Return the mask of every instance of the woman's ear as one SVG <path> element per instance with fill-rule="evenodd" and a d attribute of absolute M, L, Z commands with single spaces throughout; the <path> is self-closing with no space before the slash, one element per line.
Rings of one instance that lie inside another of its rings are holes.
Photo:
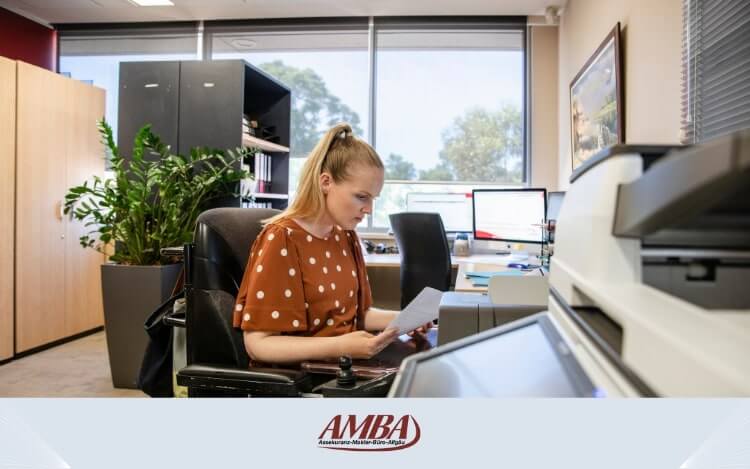
<path fill-rule="evenodd" d="M 319 180 L 321 189 L 324 195 L 328 195 L 330 189 L 333 182 L 332 176 L 328 172 L 324 172 L 320 174 L 320 178 Z"/>

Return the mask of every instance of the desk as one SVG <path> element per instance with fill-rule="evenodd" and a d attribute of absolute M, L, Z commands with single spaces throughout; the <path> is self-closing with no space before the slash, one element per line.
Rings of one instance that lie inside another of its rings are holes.
<path fill-rule="evenodd" d="M 474 254 L 469 256 L 451 256 L 452 267 L 456 268 L 463 264 L 489 264 L 502 263 L 504 256 L 493 254 Z M 390 267 L 395 268 L 400 267 L 401 263 L 400 254 L 375 254 L 363 252 L 365 263 L 368 267 Z M 529 258 L 534 260 L 531 262 L 537 262 L 536 258 Z"/>
<path fill-rule="evenodd" d="M 455 286 L 454 291 L 465 292 L 487 292 L 487 286 L 479 286 L 475 287 L 470 280 L 466 278 L 466 272 L 485 271 L 499 271 L 508 270 L 508 267 L 502 261 L 508 257 L 494 254 L 475 254 L 468 256 L 451 256 L 452 267 L 458 270 L 455 279 Z M 401 262 L 399 254 L 369 254 L 365 253 L 365 262 L 368 268 L 375 267 L 396 268 L 400 267 Z M 528 262 L 539 264 L 539 259 L 534 256 L 530 256 Z M 538 272 L 530 272 L 527 274 L 538 275 Z"/>

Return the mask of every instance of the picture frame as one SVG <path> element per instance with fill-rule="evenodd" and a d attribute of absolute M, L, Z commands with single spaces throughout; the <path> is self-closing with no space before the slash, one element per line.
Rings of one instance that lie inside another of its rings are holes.
<path fill-rule="evenodd" d="M 622 79 L 622 70 L 620 54 L 620 23 L 618 22 L 605 38 L 571 82 L 569 87 L 570 109 L 571 159 L 573 171 L 599 151 L 612 145 L 624 142 Z"/>

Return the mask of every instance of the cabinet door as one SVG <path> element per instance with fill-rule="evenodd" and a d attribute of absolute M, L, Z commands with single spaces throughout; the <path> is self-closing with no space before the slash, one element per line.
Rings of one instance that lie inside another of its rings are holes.
<path fill-rule="evenodd" d="M 73 104 L 66 90 L 66 78 L 34 66 L 18 62 L 17 72 L 16 224 L 15 238 L 16 242 L 15 270 L 16 288 L 16 354 L 64 337 L 65 295 L 65 223 L 60 209 L 66 189 L 65 170 L 66 164 L 67 124 Z"/>
<path fill-rule="evenodd" d="M 14 310 L 13 297 L 14 291 L 14 229 L 15 159 L 16 65 L 15 61 L 0 57 L 0 362 L 13 356 Z"/>
<path fill-rule="evenodd" d="M 140 128 L 146 124 L 151 124 L 152 131 L 175 151 L 178 143 L 178 120 L 179 62 L 124 62 L 120 64 L 118 108 L 118 123 L 117 140 L 120 153 L 127 161 L 131 158 L 134 138 Z M 153 155 L 145 155 L 146 160 L 152 159 Z"/>
<path fill-rule="evenodd" d="M 78 239 L 92 229 L 68 216 L 66 220 L 65 253 L 65 335 L 69 336 L 103 325 L 103 314 L 100 267 L 104 259 L 104 255 L 90 248 L 83 248 Z M 69 109 L 69 119 L 65 126 L 68 136 L 67 144 L 66 189 L 92 179 L 94 175 L 103 176 L 104 168 L 104 151 L 97 129 L 97 121 L 104 116 L 104 106 L 105 98 L 103 90 L 74 80 L 67 80 L 67 91 L 74 106 Z"/>
<path fill-rule="evenodd" d="M 243 62 L 235 60 L 228 61 L 206 61 L 182 62 L 180 72 L 179 153 L 188 154 L 190 149 L 198 146 L 224 150 L 233 149 L 241 145 L 242 128 L 244 68 Z"/>

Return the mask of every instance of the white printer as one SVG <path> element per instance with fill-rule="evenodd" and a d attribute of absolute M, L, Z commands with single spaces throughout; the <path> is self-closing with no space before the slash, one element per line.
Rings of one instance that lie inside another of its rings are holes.
<path fill-rule="evenodd" d="M 615 146 L 602 152 L 575 171 L 558 218 L 555 251 L 551 264 L 549 311 L 575 357 L 595 384 L 609 396 L 750 396 L 750 129 L 695 147 L 685 148 Z"/>
<path fill-rule="evenodd" d="M 574 172 L 557 220 L 555 252 L 550 265 L 548 311 L 451 342 L 405 359 L 391 389 L 390 396 L 524 396 L 750 396 L 750 129 L 692 147 L 619 145 L 601 151 Z"/>

